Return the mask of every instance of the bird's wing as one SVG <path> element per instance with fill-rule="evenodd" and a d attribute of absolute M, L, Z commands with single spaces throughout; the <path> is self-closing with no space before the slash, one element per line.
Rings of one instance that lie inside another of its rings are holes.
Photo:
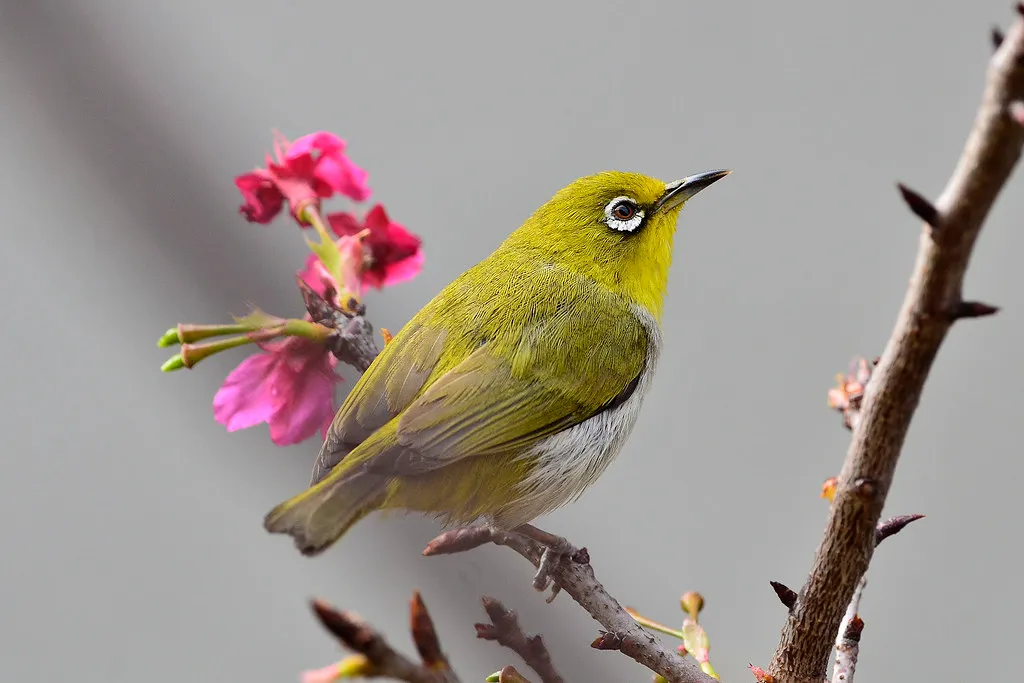
<path fill-rule="evenodd" d="M 331 424 L 314 466 L 311 485 L 320 481 L 353 449 L 406 408 L 421 390 L 440 358 L 447 336 L 443 329 L 426 327 L 413 321 L 403 329 L 395 339 L 384 348 L 349 394 Z"/>
<path fill-rule="evenodd" d="M 394 442 L 368 458 L 364 464 L 368 471 L 390 475 L 412 475 L 430 471 L 469 456 L 521 452 L 545 437 L 571 427 L 625 400 L 635 389 L 644 368 L 648 337 L 641 321 L 620 299 L 598 295 L 599 305 L 585 297 L 565 301 L 551 314 L 536 320 L 512 344 L 485 341 L 459 363 L 432 382 L 398 417 Z"/>

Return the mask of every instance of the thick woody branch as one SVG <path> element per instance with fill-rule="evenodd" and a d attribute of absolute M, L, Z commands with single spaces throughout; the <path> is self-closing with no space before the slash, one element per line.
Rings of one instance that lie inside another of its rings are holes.
<path fill-rule="evenodd" d="M 321 600 L 313 600 L 312 608 L 322 625 L 348 649 L 365 657 L 367 668 L 359 673 L 363 677 L 381 677 L 392 678 L 412 683 L 458 683 L 458 679 L 450 668 L 442 652 L 430 617 L 417 592 L 413 598 L 411 609 L 411 624 L 414 639 L 423 659 L 423 664 L 417 664 L 392 648 L 385 638 L 370 625 L 351 612 L 337 610 Z"/>
<path fill-rule="evenodd" d="M 983 100 L 959 161 L 945 189 L 934 204 L 934 214 L 916 193 L 903 193 L 912 211 L 932 226 L 923 228 L 912 278 L 892 335 L 866 389 L 860 416 L 844 465 L 826 529 L 806 581 L 784 627 L 769 673 L 780 683 L 819 683 L 825 676 L 827 661 L 843 614 L 869 564 L 875 545 L 877 524 L 912 417 L 936 355 L 955 319 L 963 316 L 962 286 L 969 258 L 986 216 L 1018 161 L 1024 141 L 1024 127 L 1013 116 L 1014 103 L 1024 99 L 1024 17 L 1019 17 L 1002 41 L 991 60 Z"/>
<path fill-rule="evenodd" d="M 681 656 L 639 625 L 596 578 L 586 550 L 581 548 L 576 554 L 561 561 L 551 568 L 551 579 L 601 625 L 607 633 L 601 635 L 595 643 L 596 649 L 616 649 L 673 683 L 716 683 L 713 679 L 702 672 L 696 663 Z M 457 529 L 441 534 L 424 549 L 424 555 L 450 554 L 464 551 L 489 543 L 509 547 L 531 562 L 535 566 L 539 566 L 544 549 L 542 544 L 520 533 L 499 530 L 483 526 Z M 614 648 L 598 646 L 598 641 L 602 644 L 614 643 Z"/>
<path fill-rule="evenodd" d="M 490 620 L 489 624 L 479 623 L 475 624 L 478 638 L 493 641 L 513 651 L 532 669 L 536 672 L 543 683 L 565 683 L 563 679 L 554 667 L 550 654 L 540 635 L 529 636 L 522 630 L 515 612 L 506 608 L 501 602 L 494 598 L 484 597 L 482 601 L 484 609 Z"/>

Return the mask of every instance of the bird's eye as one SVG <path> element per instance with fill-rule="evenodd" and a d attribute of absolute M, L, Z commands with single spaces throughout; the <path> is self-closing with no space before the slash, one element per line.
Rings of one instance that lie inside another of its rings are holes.
<path fill-rule="evenodd" d="M 626 197 L 616 197 L 605 206 L 605 222 L 611 228 L 619 232 L 633 233 L 640 227 L 644 217 L 644 213 L 633 199 Z"/>
<path fill-rule="evenodd" d="M 622 200 L 615 204 L 612 210 L 612 213 L 615 218 L 621 221 L 629 221 L 636 213 L 636 206 L 627 200 Z"/>

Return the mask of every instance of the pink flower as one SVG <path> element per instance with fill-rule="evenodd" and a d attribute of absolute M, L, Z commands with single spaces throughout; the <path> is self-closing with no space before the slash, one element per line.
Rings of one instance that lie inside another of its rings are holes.
<path fill-rule="evenodd" d="M 298 443 L 314 435 L 317 431 L 326 432 L 335 411 L 334 400 L 335 384 L 342 380 L 333 370 L 338 360 L 322 345 L 303 337 L 289 337 L 260 344 L 262 351 L 247 358 L 230 373 L 215 396 L 213 403 L 215 419 L 231 432 L 265 422 L 269 425 L 270 437 L 275 444 L 282 446 Z"/>
<path fill-rule="evenodd" d="M 318 152 L 315 174 L 317 178 L 327 184 L 334 192 L 358 202 L 362 202 L 369 198 L 371 191 L 367 184 L 368 173 L 350 161 L 344 153 L 346 142 L 331 133 L 319 132 L 298 139 L 289 147 L 286 157 L 296 158 Z"/>
<path fill-rule="evenodd" d="M 419 237 L 407 231 L 403 225 L 390 220 L 382 204 L 376 204 L 367 214 L 362 224 L 350 213 L 334 213 L 326 216 L 333 231 L 340 236 L 354 236 L 366 229 L 369 233 L 362 239 L 364 261 L 362 269 L 362 285 L 380 288 L 411 279 L 421 270 L 424 258 Z"/>
<path fill-rule="evenodd" d="M 354 164 L 344 153 L 346 142 L 333 134 L 321 131 L 300 138 L 291 143 L 280 137 L 275 143 L 275 157 L 266 156 L 266 166 L 236 177 L 235 182 L 244 199 L 239 211 L 251 222 L 268 223 L 278 214 L 286 199 L 294 216 L 298 219 L 298 212 L 304 204 L 339 194 L 361 202 L 369 197 L 371 192 L 367 184 L 367 172 Z"/>
<path fill-rule="evenodd" d="M 250 222 L 267 223 L 271 220 L 281 211 L 284 198 L 278 189 L 270 172 L 263 169 L 258 169 L 247 174 L 236 177 L 235 182 L 245 201 L 239 210 Z"/>
<path fill-rule="evenodd" d="M 310 253 L 307 258 L 303 270 L 299 272 L 299 276 L 315 291 L 323 297 L 340 307 L 340 289 L 356 294 L 361 292 L 361 275 L 360 271 L 364 262 L 364 248 L 359 238 L 349 236 L 345 236 L 338 239 L 336 243 L 341 254 L 342 260 L 342 283 L 336 283 L 331 275 L 315 253 Z"/>

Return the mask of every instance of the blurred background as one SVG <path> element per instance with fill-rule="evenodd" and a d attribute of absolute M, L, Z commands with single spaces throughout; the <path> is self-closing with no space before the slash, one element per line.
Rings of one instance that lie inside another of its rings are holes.
<path fill-rule="evenodd" d="M 962 3 L 651 2 L 381 3 L 170 0 L 6 0 L 0 7 L 0 132 L 4 247 L 0 251 L 3 461 L 0 480 L 0 678 L 9 681 L 296 681 L 299 671 L 337 660 L 336 645 L 308 613 L 311 595 L 362 613 L 408 653 L 407 602 L 420 588 L 463 681 L 477 681 L 516 657 L 472 636 L 482 594 L 496 596 L 520 612 L 527 631 L 542 632 L 567 680 L 648 680 L 650 674 L 621 655 L 589 650 L 598 626 L 565 595 L 549 606 L 530 588 L 531 567 L 508 549 L 484 548 L 446 559 L 420 557 L 437 526 L 424 518 L 369 519 L 318 560 L 305 559 L 260 526 L 267 509 L 305 487 L 317 443 L 275 448 L 263 427 L 229 435 L 212 417 L 212 394 L 245 352 L 218 355 L 193 372 L 161 375 L 157 336 L 178 321 L 217 322 L 255 302 L 275 314 L 302 314 L 293 278 L 307 251 L 289 221 L 251 226 L 238 215 L 233 177 L 261 163 L 274 127 L 291 138 L 322 129 L 339 133 L 393 217 L 424 238 L 427 262 L 419 279 L 367 297 L 373 323 L 395 330 L 452 278 L 483 257 L 554 191 L 576 177 L 612 167 L 670 178 L 721 166 L 736 172 L 688 206 L 681 220 L 666 315 L 667 352 L 631 442 L 604 477 L 577 503 L 539 522 L 589 549 L 600 578 L 617 598 L 662 622 L 680 622 L 679 594 L 701 590 L 714 663 L 726 681 L 748 681 L 747 663 L 768 665 L 785 615 L 768 581 L 801 586 L 827 516 L 819 485 L 838 471 L 850 437 L 826 405 L 826 392 L 852 355 L 878 355 L 897 315 L 920 231 L 893 188 L 898 179 L 930 197 L 938 195 L 959 154 L 979 100 L 994 24 L 1013 20 L 1009 0 Z M 1005 307 L 996 318 L 958 324 L 943 348 L 909 437 L 886 512 L 929 516 L 881 548 L 870 571 L 859 674 L 865 680 L 985 679 L 1019 667 L 1019 531 L 1021 335 L 1024 330 L 1024 197 L 1018 175 L 999 200 L 979 243 L 966 284 L 966 295 Z"/>

